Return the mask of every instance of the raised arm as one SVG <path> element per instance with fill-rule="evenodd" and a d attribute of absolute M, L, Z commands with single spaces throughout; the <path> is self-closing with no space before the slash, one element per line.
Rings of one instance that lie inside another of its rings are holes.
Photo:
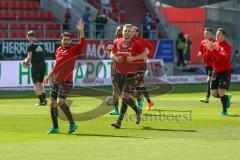
<path fill-rule="evenodd" d="M 78 21 L 76 25 L 77 30 L 78 28 L 80 40 L 74 45 L 72 49 L 74 50 L 74 53 L 79 53 L 84 45 L 85 45 L 85 38 L 84 29 L 84 25 L 85 25 L 82 19 L 78 20 Z"/>
<path fill-rule="evenodd" d="M 80 40 L 82 38 L 85 38 L 84 30 L 84 26 L 85 24 L 82 19 L 79 19 L 76 25 L 77 30 L 78 28 Z"/>

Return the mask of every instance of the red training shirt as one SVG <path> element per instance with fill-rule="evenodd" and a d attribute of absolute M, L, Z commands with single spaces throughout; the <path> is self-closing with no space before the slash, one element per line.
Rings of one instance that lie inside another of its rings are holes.
<path fill-rule="evenodd" d="M 81 38 L 76 44 L 71 46 L 67 48 L 63 48 L 62 45 L 57 49 L 55 53 L 56 57 L 56 64 L 53 71 L 53 74 L 55 78 L 56 82 L 68 81 L 71 82 L 73 81 L 73 70 L 75 65 L 75 61 L 77 57 L 77 55 L 81 50 L 83 46 L 85 43 L 85 38 Z"/>
<path fill-rule="evenodd" d="M 135 39 L 141 43 L 142 46 L 143 44 L 143 47 L 147 48 L 149 51 L 147 55 L 148 58 L 152 58 L 154 53 L 154 48 L 152 44 L 148 41 L 143 38 L 138 37 L 134 37 L 134 39 Z"/>
<path fill-rule="evenodd" d="M 117 73 L 125 74 L 132 73 L 136 73 L 137 69 L 139 65 L 138 63 L 132 62 L 128 62 L 126 61 L 127 57 L 131 55 L 132 56 L 136 56 L 143 53 L 145 50 L 145 49 L 137 40 L 133 39 L 132 39 L 128 42 L 124 41 L 124 39 L 122 38 L 117 38 L 119 39 L 115 39 L 114 42 L 112 52 L 113 50 L 113 54 L 118 57 L 124 57 L 125 60 L 121 63 L 115 62 L 114 65 L 115 65 L 114 68 Z"/>
<path fill-rule="evenodd" d="M 228 42 L 225 41 L 221 42 L 215 42 L 216 47 L 217 48 L 210 53 L 212 55 L 213 59 L 213 71 L 216 73 L 229 72 L 231 70 L 231 66 L 230 62 L 232 49 L 230 44 Z"/>
<path fill-rule="evenodd" d="M 207 49 L 205 46 L 206 39 L 205 39 L 201 41 L 199 48 L 199 50 L 202 54 L 205 64 L 206 67 L 212 67 L 213 63 L 213 59 L 210 52 L 212 51 L 208 50 Z M 209 39 L 210 42 L 215 42 L 215 40 L 213 39 Z"/>

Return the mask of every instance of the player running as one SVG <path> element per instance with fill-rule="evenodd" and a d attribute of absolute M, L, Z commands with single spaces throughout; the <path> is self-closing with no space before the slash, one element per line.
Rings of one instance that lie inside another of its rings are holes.
<path fill-rule="evenodd" d="M 204 33 L 204 38 L 201 42 L 199 47 L 198 56 L 202 56 L 204 60 L 205 64 L 206 71 L 208 76 L 207 79 L 207 85 L 208 83 L 207 90 L 207 96 L 205 98 L 201 99 L 200 100 L 200 101 L 205 103 L 209 103 L 209 99 L 211 94 L 210 89 L 210 85 L 212 74 L 212 69 L 213 61 L 212 57 L 207 54 L 207 53 L 211 51 L 207 50 L 206 45 L 205 47 L 205 42 L 211 41 L 209 42 L 215 42 L 215 41 L 212 37 L 213 30 L 209 28 L 205 28 Z"/>
<path fill-rule="evenodd" d="M 27 39 L 29 42 L 28 46 L 27 47 L 27 58 L 22 61 L 22 65 L 27 66 L 31 63 L 31 75 L 34 87 L 35 92 L 39 99 L 39 102 L 36 104 L 37 106 L 46 105 L 47 103 L 45 90 L 43 85 L 43 81 L 45 74 L 45 55 L 44 44 L 39 41 L 36 40 L 35 33 L 34 31 L 28 31 L 27 34 Z"/>
<path fill-rule="evenodd" d="M 46 85 L 51 77 L 52 77 L 56 80 L 52 87 L 51 98 L 50 110 L 53 126 L 48 132 L 48 134 L 60 133 L 59 132 L 58 119 L 58 113 L 57 106 L 59 106 L 62 110 L 67 118 L 70 124 L 70 126 L 68 132 L 69 134 L 73 132 L 77 129 L 77 125 L 74 121 L 70 110 L 68 105 L 66 103 L 66 99 L 68 95 L 72 88 L 73 82 L 73 71 L 75 63 L 75 61 L 79 52 L 80 52 L 82 48 L 85 43 L 84 30 L 84 24 L 82 20 L 79 20 L 76 26 L 78 30 L 80 33 L 80 41 L 75 45 L 71 45 L 72 41 L 71 33 L 67 32 L 64 32 L 61 36 L 61 45 L 56 51 L 56 64 L 52 70 L 49 74 L 44 80 L 44 82 Z"/>
<path fill-rule="evenodd" d="M 141 66 L 139 68 L 138 75 L 140 78 L 139 85 L 135 88 L 142 93 L 147 100 L 147 103 L 146 110 L 151 110 L 152 106 L 154 105 L 150 98 L 147 90 L 144 84 L 144 75 L 147 69 L 147 65 L 146 61 L 142 61 Z M 147 57 L 150 58 L 152 57 L 154 52 L 154 48 L 152 44 L 143 38 L 140 38 L 139 35 L 139 28 L 135 26 L 133 26 L 132 32 L 132 36 L 135 40 L 139 41 L 140 44 L 146 49 L 148 49 Z M 138 96 L 137 100 L 138 100 L 138 106 L 142 111 L 142 100 L 141 96 Z"/>
<path fill-rule="evenodd" d="M 212 96 L 216 97 L 221 99 L 223 109 L 220 115 L 224 116 L 228 115 L 227 110 L 230 106 L 231 95 L 226 95 L 226 91 L 229 87 L 230 81 L 230 73 L 231 67 L 230 63 L 231 55 L 231 45 L 225 40 L 226 38 L 226 31 L 219 27 L 216 33 L 216 42 L 214 43 L 208 40 L 205 44 L 208 50 L 212 51 L 207 53 L 212 56 L 213 60 L 213 75 L 212 77 L 210 87 L 211 85 L 211 92 Z"/>
<path fill-rule="evenodd" d="M 117 91 L 118 88 L 116 88 L 117 84 L 116 84 L 114 85 L 113 86 L 113 96 L 114 106 L 114 110 L 109 114 L 112 115 L 119 115 L 119 108 L 118 110 L 119 102 L 120 91 Z M 116 35 L 116 39 L 122 38 L 122 35 L 123 25 L 119 25 L 116 30 L 115 35 Z M 113 80 L 117 79 L 113 77 L 117 74 L 114 74 L 116 64 L 114 63 L 116 63 L 113 59 L 112 64 L 113 62 L 112 73 L 111 71 L 112 75 L 112 84 L 117 83 Z M 113 48 L 107 48 L 107 45 L 104 49 L 110 53 L 112 49 Z"/>
<path fill-rule="evenodd" d="M 140 124 L 140 116 L 141 112 L 136 105 L 134 101 L 133 94 L 134 88 L 136 87 L 135 84 L 135 79 L 139 62 L 137 61 L 144 59 L 145 57 L 144 53 L 145 49 L 146 48 L 142 47 L 140 43 L 131 37 L 132 27 L 133 26 L 129 24 L 125 24 L 123 28 L 123 38 L 121 38 L 114 40 L 114 43 L 112 51 L 110 55 L 110 57 L 117 63 L 115 63 L 114 82 L 114 88 L 117 87 L 120 95 L 122 96 L 122 103 L 121 107 L 120 114 L 116 123 L 114 123 L 110 124 L 114 127 L 119 129 L 121 126 L 122 121 L 127 110 L 128 105 L 129 106 L 135 111 L 136 115 L 136 124 Z"/>

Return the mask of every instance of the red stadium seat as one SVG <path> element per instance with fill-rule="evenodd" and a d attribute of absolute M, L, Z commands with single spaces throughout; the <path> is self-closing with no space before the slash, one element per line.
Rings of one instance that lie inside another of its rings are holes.
<path fill-rule="evenodd" d="M 38 25 L 36 24 L 31 24 L 31 29 L 34 30 L 38 29 Z"/>
<path fill-rule="evenodd" d="M 33 5 L 32 2 L 25 2 L 25 8 L 28 9 L 33 9 Z"/>
<path fill-rule="evenodd" d="M 8 36 L 7 32 L 4 32 L 0 31 L 0 38 L 7 38 Z"/>
<path fill-rule="evenodd" d="M 27 25 L 27 28 L 30 30 L 35 29 L 35 25 L 31 23 Z"/>
<path fill-rule="evenodd" d="M 6 4 L 5 1 L 1 1 L 1 8 L 6 8 Z"/>
<path fill-rule="evenodd" d="M 53 13 L 50 11 L 48 11 L 47 14 L 47 19 L 53 19 Z"/>
<path fill-rule="evenodd" d="M 55 30 L 60 30 L 61 28 L 61 24 L 54 24 L 55 26 Z"/>
<path fill-rule="evenodd" d="M 27 30 L 34 30 L 36 31 L 36 35 L 38 38 L 42 38 L 46 37 L 50 38 L 60 38 L 60 30 L 62 26 L 62 24 L 58 24 L 57 25 L 55 21 L 52 21 L 54 17 L 53 13 L 50 11 L 48 11 L 40 9 L 40 7 L 39 0 L 0 0 L 0 34 L 0 38 L 7 38 L 5 37 L 12 38 L 25 38 L 26 33 L 24 32 Z M 46 36 L 44 34 L 44 26 L 46 23 Z M 8 34 L 7 30 L 9 26 L 11 31 Z M 19 20 L 17 21 L 13 23 L 14 20 Z"/>
<path fill-rule="evenodd" d="M 11 2 L 9 1 L 4 1 L 5 5 L 4 3 L 4 8 L 11 8 Z"/>
<path fill-rule="evenodd" d="M 12 19 L 16 19 L 17 13 L 18 12 L 14 9 L 15 10 L 8 10 L 9 18 Z"/>
<path fill-rule="evenodd" d="M 12 23 L 14 24 L 10 24 L 10 29 L 18 29 L 18 24 L 16 23 Z"/>
<path fill-rule="evenodd" d="M 53 22 L 52 26 L 54 30 L 57 30 L 58 24 L 54 24 Z"/>
<path fill-rule="evenodd" d="M 61 29 L 59 28 L 59 24 L 49 23 L 51 24 L 46 24 L 46 29 L 55 30 Z"/>
<path fill-rule="evenodd" d="M 20 31 L 18 36 L 20 37 L 18 38 L 26 38 L 26 32 L 22 31 Z"/>
<path fill-rule="evenodd" d="M 62 26 L 62 24 L 56 24 L 56 30 L 60 30 Z"/>
<path fill-rule="evenodd" d="M 45 38 L 50 38 L 50 32 L 45 32 Z"/>
<path fill-rule="evenodd" d="M 118 12 L 118 7 L 117 3 L 112 3 L 111 8 L 112 6 L 112 11 L 114 12 Z"/>
<path fill-rule="evenodd" d="M 5 10 L 4 13 L 3 17 L 8 18 L 8 19 L 12 18 L 12 15 L 10 10 Z"/>
<path fill-rule="evenodd" d="M 38 29 L 43 29 L 44 28 L 44 24 L 42 24 L 38 23 L 40 24 L 35 24 L 35 28 Z"/>
<path fill-rule="evenodd" d="M 50 36 L 46 38 L 53 38 L 51 39 L 56 38 L 56 36 L 55 32 L 47 32 L 49 35 Z"/>
<path fill-rule="evenodd" d="M 40 19 L 48 19 L 48 16 L 46 12 L 45 11 L 41 11 L 40 14 Z"/>
<path fill-rule="evenodd" d="M 2 1 L 0 1 L 0 8 L 4 8 L 4 2 Z"/>
<path fill-rule="evenodd" d="M 27 19 L 32 19 L 33 18 L 32 13 L 32 11 L 28 10 L 26 10 L 24 14 L 26 15 L 24 17 Z"/>
<path fill-rule="evenodd" d="M 18 30 L 16 33 L 16 38 L 21 38 L 20 32 Z"/>
<path fill-rule="evenodd" d="M 7 29 L 8 27 L 9 26 L 5 23 L 0 23 L 0 29 Z"/>
<path fill-rule="evenodd" d="M 35 24 L 30 23 L 28 24 L 27 25 L 29 30 L 34 30 L 36 26 L 35 25 Z"/>
<path fill-rule="evenodd" d="M 18 8 L 18 4 L 17 1 L 12 1 L 11 8 L 17 9 Z"/>
<path fill-rule="evenodd" d="M 125 22 L 126 20 L 126 14 L 127 13 L 124 12 L 120 13 L 120 20 L 121 22 Z"/>
<path fill-rule="evenodd" d="M 40 15 L 38 11 L 33 11 L 33 19 L 40 19 Z"/>
<path fill-rule="evenodd" d="M 22 23 L 19 24 L 19 29 L 23 29 L 22 30 L 26 29 L 26 24 Z"/>
<path fill-rule="evenodd" d="M 3 17 L 4 13 L 3 10 L 0 10 L 0 18 L 5 18 Z"/>
<path fill-rule="evenodd" d="M 41 32 L 36 32 L 36 38 L 44 38 L 43 33 L 44 32 L 39 31 Z"/>
<path fill-rule="evenodd" d="M 45 24 L 45 29 L 49 30 L 53 29 L 52 24 Z"/>
<path fill-rule="evenodd" d="M 18 8 L 20 9 L 24 9 L 25 8 L 25 4 L 24 1 L 20 1 L 18 4 Z"/>
<path fill-rule="evenodd" d="M 23 10 L 19 10 L 19 19 L 24 19 L 25 18 L 24 15 L 25 17 L 24 12 Z"/>
<path fill-rule="evenodd" d="M 39 9 L 39 3 L 36 1 L 34 1 L 33 4 L 33 9 Z"/>
<path fill-rule="evenodd" d="M 10 38 L 18 38 L 18 36 L 17 32 L 10 32 Z"/>
<path fill-rule="evenodd" d="M 15 9 L 11 11 L 11 17 L 15 19 L 17 19 L 18 15 L 17 10 L 16 11 Z"/>
<path fill-rule="evenodd" d="M 59 32 L 56 33 L 56 38 L 60 39 L 61 37 L 61 33 Z"/>
<path fill-rule="evenodd" d="M 78 33 L 76 32 L 72 32 L 72 38 L 78 38 Z"/>

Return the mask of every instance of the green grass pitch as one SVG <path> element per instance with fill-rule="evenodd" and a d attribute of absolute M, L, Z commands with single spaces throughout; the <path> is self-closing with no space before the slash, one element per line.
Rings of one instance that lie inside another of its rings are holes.
<path fill-rule="evenodd" d="M 68 123 L 64 121 L 59 120 L 61 134 L 53 135 L 47 135 L 46 133 L 51 127 L 51 121 L 49 113 L 49 106 L 37 107 L 34 105 L 37 101 L 34 95 L 33 91 L 0 91 L 0 160 L 67 160 L 126 160 L 239 160 L 240 156 L 240 88 L 239 82 L 231 85 L 230 93 L 233 95 L 231 108 L 229 110 L 229 116 L 225 117 L 218 116 L 221 109 L 221 104 L 219 99 L 211 98 L 209 104 L 200 103 L 199 99 L 204 97 L 206 85 L 176 85 L 174 91 L 171 93 L 152 98 L 155 103 L 154 111 L 144 111 L 143 115 L 156 115 L 160 113 L 168 116 L 173 115 L 181 118 L 176 118 L 146 119 L 138 125 L 129 119 L 123 121 L 122 129 L 118 130 L 111 127 L 110 123 L 116 120 L 116 116 L 105 115 L 99 118 L 88 121 L 82 121 L 78 122 L 79 128 L 71 135 L 67 135 Z M 74 102 L 72 109 L 74 113 L 87 111 L 100 102 L 99 100 L 92 97 L 70 97 Z M 128 108 L 128 116 L 134 113 Z"/>

